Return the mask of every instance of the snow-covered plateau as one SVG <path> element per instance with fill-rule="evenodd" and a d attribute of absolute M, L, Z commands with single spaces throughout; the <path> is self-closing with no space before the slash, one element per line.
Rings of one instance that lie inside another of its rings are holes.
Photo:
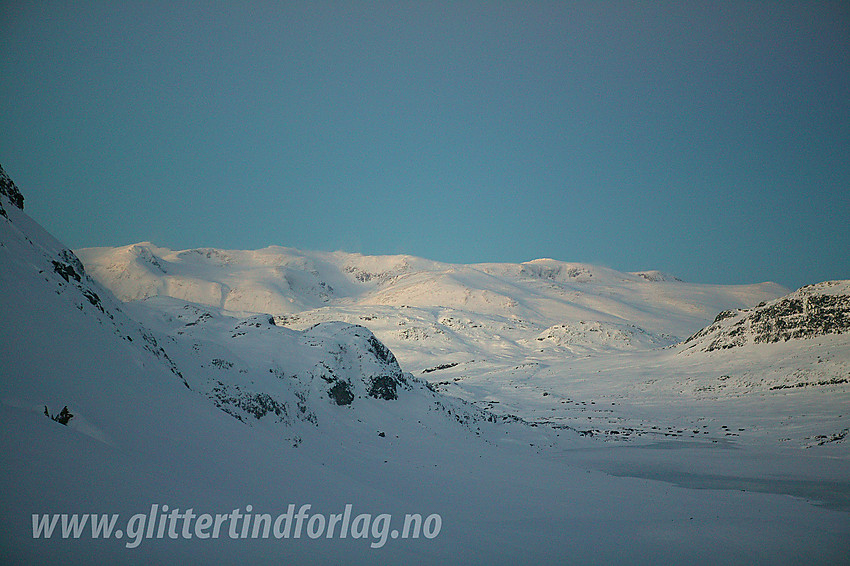
<path fill-rule="evenodd" d="M 252 251 L 205 249 L 176 251 L 147 244 L 70 251 L 25 214 L 20 194 L 5 174 L 0 193 L 0 475 L 0 563 L 85 563 L 608 564 L 834 564 L 847 562 L 850 514 L 850 281 L 822 282 L 793 292 L 771 283 L 735 286 L 692 284 L 656 271 L 624 273 L 597 266 L 543 259 L 517 264 L 451 265 L 408 256 L 375 257 L 274 247 Z M 118 515 L 115 533 L 95 538 L 87 528 L 63 538 L 62 514 Z M 300 536 L 256 530 L 260 515 L 277 516 L 310 505 Z M 331 533 L 333 516 L 371 517 L 371 527 Z M 225 517 L 218 537 L 189 520 L 190 514 Z M 401 535 L 406 514 L 427 518 L 421 537 Z M 53 536 L 35 535 L 36 521 L 59 517 Z"/>

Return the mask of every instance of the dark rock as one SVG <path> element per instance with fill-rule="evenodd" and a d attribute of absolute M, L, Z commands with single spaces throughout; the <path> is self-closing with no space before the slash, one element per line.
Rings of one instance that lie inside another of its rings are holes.
<path fill-rule="evenodd" d="M 241 412 L 249 414 L 259 420 L 269 414 L 273 414 L 277 417 L 279 422 L 288 422 L 288 413 L 285 405 L 277 401 L 267 393 L 259 392 L 244 391 L 237 385 L 226 385 L 219 381 L 209 394 L 215 405 L 238 420 L 245 422 Z"/>
<path fill-rule="evenodd" d="M 77 273 L 73 266 L 54 260 L 52 260 L 54 271 L 64 278 L 66 282 L 70 282 L 71 278 L 79 282 L 81 281 L 81 277 L 79 273 Z"/>
<path fill-rule="evenodd" d="M 13 205 L 22 210 L 24 207 L 24 198 L 15 184 L 2 168 L 0 164 L 0 193 L 6 196 L 10 200 Z"/>
<path fill-rule="evenodd" d="M 370 351 L 380 360 L 386 363 L 392 364 L 396 363 L 396 358 L 389 349 L 374 336 L 370 336 L 368 339 L 369 347 Z"/>
<path fill-rule="evenodd" d="M 67 406 L 63 407 L 63 409 L 56 415 L 52 416 L 49 414 L 47 406 L 44 406 L 44 415 L 61 424 L 67 426 L 69 421 L 75 416 L 69 411 Z"/>
<path fill-rule="evenodd" d="M 350 405 L 354 399 L 354 395 L 351 390 L 351 386 L 350 382 L 338 380 L 328 391 L 330 397 L 335 401 L 337 405 Z"/>
<path fill-rule="evenodd" d="M 387 376 L 380 376 L 372 378 L 368 393 L 371 397 L 386 400 L 395 400 L 398 398 L 397 389 L 398 382 L 395 377 Z"/>

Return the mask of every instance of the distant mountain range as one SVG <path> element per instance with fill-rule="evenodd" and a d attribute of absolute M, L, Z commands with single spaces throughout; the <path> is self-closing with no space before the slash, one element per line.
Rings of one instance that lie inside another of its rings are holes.
<path fill-rule="evenodd" d="M 444 362 L 498 355 L 525 358 L 542 348 L 558 347 L 577 352 L 666 346 L 686 337 L 710 322 L 719 310 L 746 307 L 787 294 L 788 290 L 773 283 L 734 286 L 691 284 L 655 271 L 624 273 L 597 266 L 541 259 L 519 264 L 446 264 L 408 256 L 365 256 L 345 253 L 310 252 L 278 247 L 252 251 L 205 249 L 174 251 L 145 243 L 117 248 L 82 249 L 77 252 L 92 275 L 124 302 L 166 296 L 239 314 L 273 314 L 280 325 L 301 329 L 320 321 L 343 320 L 368 327 L 399 356 L 409 370 L 418 371 Z"/>

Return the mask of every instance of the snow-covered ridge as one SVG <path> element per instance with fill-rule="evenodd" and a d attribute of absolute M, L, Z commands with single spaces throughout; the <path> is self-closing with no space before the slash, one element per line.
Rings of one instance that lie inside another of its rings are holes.
<path fill-rule="evenodd" d="M 234 310 L 256 310 L 259 305 L 247 300 L 238 301 L 229 294 L 241 288 L 261 289 L 277 294 L 280 304 L 272 314 L 292 313 L 295 304 L 319 306 L 339 300 L 380 300 L 387 297 L 387 287 L 401 290 L 397 297 L 401 301 L 405 292 L 415 297 L 420 286 L 459 288 L 460 296 L 439 295 L 432 300 L 470 300 L 470 293 L 487 290 L 495 294 L 514 295 L 531 287 L 538 294 L 542 284 L 581 285 L 567 288 L 588 292 L 598 290 L 615 291 L 619 288 L 646 289 L 649 283 L 682 283 L 681 289 L 717 292 L 741 296 L 775 293 L 783 289 L 775 284 L 724 286 L 686 284 L 674 276 L 656 271 L 625 273 L 598 266 L 547 259 L 539 259 L 519 264 L 449 264 L 408 256 L 366 256 L 342 252 L 311 252 L 276 246 L 255 250 L 220 250 L 208 248 L 176 251 L 143 242 L 117 248 L 88 248 L 77 252 L 95 276 L 106 284 L 123 300 L 136 300 L 156 296 L 174 296 L 182 292 L 194 294 L 195 302 L 220 306 Z M 185 290 L 191 282 L 215 284 L 208 289 Z"/>
<path fill-rule="evenodd" d="M 465 413 L 471 421 L 491 418 L 472 408 L 460 409 L 460 403 L 448 399 L 443 403 L 428 384 L 403 371 L 392 352 L 365 327 L 341 322 L 323 322 L 302 331 L 296 331 L 276 325 L 273 317 L 264 315 L 236 318 L 221 313 L 220 309 L 193 304 L 169 298 L 158 298 L 127 306 L 131 313 L 164 339 L 165 348 L 181 367 L 190 387 L 206 396 L 218 407 L 238 420 L 248 424 L 267 419 L 294 429 L 284 428 L 278 433 L 296 444 L 300 442 L 299 426 L 327 426 L 328 421 L 352 419 L 363 420 L 363 411 L 380 411 L 381 403 L 399 402 L 406 407 L 416 406 L 426 410 L 429 403 L 435 407 L 453 407 Z"/>
<path fill-rule="evenodd" d="M 605 347 L 616 350 L 643 349 L 651 349 L 670 345 L 675 341 L 669 336 L 660 336 L 651 334 L 634 325 L 625 324 L 605 323 L 597 321 L 578 321 L 577 323 L 555 325 L 547 329 L 535 339 L 539 342 L 548 343 L 559 346 L 578 346 Z"/>

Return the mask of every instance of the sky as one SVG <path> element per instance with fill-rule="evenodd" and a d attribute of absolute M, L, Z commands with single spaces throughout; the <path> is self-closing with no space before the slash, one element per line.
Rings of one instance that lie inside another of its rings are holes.
<path fill-rule="evenodd" d="M 371 254 L 407 254 L 454 263 L 519 262 L 544 257 L 602 265 L 625 271 L 659 269 L 693 282 L 735 284 L 773 281 L 791 288 L 828 279 L 850 279 L 850 2 L 357 2 L 170 1 L 0 1 L 0 163 L 26 196 L 26 211 L 69 247 L 116 246 L 145 241 L 176 249 L 199 247 L 252 250 L 270 245 Z"/>

